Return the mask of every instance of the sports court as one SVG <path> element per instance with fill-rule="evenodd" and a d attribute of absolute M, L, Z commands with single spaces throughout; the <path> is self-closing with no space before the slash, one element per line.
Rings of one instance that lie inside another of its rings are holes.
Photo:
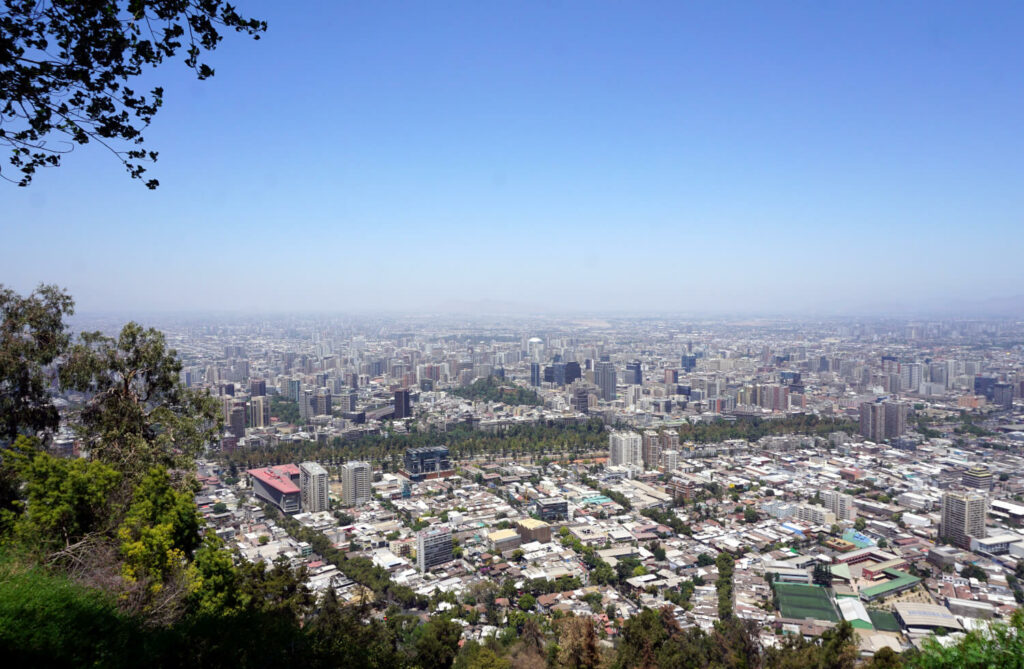
<path fill-rule="evenodd" d="M 778 595 L 779 607 L 782 614 L 785 618 L 800 619 L 810 619 L 838 622 L 840 619 L 827 591 L 821 586 L 797 584 L 775 583 L 773 587 Z"/>

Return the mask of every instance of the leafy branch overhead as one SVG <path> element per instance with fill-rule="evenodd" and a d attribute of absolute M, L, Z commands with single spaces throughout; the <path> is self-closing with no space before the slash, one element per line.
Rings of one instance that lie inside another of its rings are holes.
<path fill-rule="evenodd" d="M 143 132 L 163 104 L 164 89 L 158 86 L 147 92 L 137 90 L 132 83 L 148 67 L 155 67 L 179 55 L 200 81 L 214 75 L 214 70 L 200 58 L 217 47 L 225 30 L 245 33 L 258 40 L 267 22 L 241 16 L 232 5 L 220 0 L 6 0 L 0 15 L 0 144 L 10 149 L 9 163 L 19 174 L 13 177 L 0 170 L 1 177 L 27 187 L 38 168 L 60 165 L 62 157 L 76 146 L 96 142 L 114 154 L 124 165 L 132 178 L 143 179 L 145 163 L 157 160 L 157 152 L 146 148 Z M 146 180 L 150 189 L 158 187 L 157 179 Z"/>

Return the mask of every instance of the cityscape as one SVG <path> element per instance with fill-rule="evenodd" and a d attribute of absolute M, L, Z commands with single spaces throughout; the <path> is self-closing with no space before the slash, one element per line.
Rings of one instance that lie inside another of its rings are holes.
<path fill-rule="evenodd" d="M 953 636 L 1011 616 L 1024 596 L 1018 578 L 1024 570 L 1024 506 L 1021 325 L 1013 322 L 939 321 L 692 323 L 663 319 L 517 322 L 508 318 L 487 322 L 244 319 L 230 324 L 188 322 L 164 328 L 183 363 L 181 383 L 217 396 L 224 426 L 218 445 L 200 461 L 196 505 L 216 534 L 245 559 L 305 568 L 309 590 L 353 602 L 377 597 L 315 547 L 319 544 L 367 560 L 439 611 L 460 606 L 461 639 L 482 642 L 504 630 L 512 611 L 594 617 L 602 644 L 612 648 L 624 622 L 647 608 L 669 612 L 680 627 L 711 631 L 724 615 L 756 623 L 758 644 L 777 647 L 787 635 L 816 636 L 846 620 L 856 631 L 860 656 L 870 657 L 885 647 L 902 653 L 938 633 Z M 81 455 L 74 437 L 57 437 L 54 446 Z M 724 575 L 719 556 L 728 556 L 733 568 Z M 546 433 L 532 445 L 519 435 Z M 586 437 L 564 443 L 560 434 Z"/>
<path fill-rule="evenodd" d="M 763 669 L 1024 669 L 1024 165 L 1023 2 L 568 2 L 275 2 L 271 0 L 3 0 L 0 10 L 0 651 L 11 666 L 119 669 Z"/>

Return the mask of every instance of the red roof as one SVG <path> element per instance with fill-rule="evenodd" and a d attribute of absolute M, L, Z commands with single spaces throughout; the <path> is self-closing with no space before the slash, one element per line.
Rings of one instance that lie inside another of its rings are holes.
<path fill-rule="evenodd" d="M 289 464 L 249 470 L 249 474 L 259 480 L 266 485 L 272 487 L 283 494 L 299 493 L 300 490 L 291 479 L 292 475 L 298 476 L 299 471 L 297 465 Z"/>

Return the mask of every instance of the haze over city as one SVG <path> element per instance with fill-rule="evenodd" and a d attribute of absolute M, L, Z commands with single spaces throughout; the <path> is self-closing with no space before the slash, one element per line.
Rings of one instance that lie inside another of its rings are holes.
<path fill-rule="evenodd" d="M 1024 11 L 1019 3 L 954 4 L 946 3 L 771 4 L 469 3 L 391 7 L 374 3 L 252 3 L 245 6 L 272 26 L 259 43 L 227 43 L 210 58 L 217 76 L 199 83 L 186 68 L 171 62 L 150 78 L 166 88 L 166 104 L 146 134 L 160 160 L 149 170 L 162 181 L 155 193 L 126 178 L 116 160 L 95 144 L 74 150 L 59 169 L 42 171 L 29 189 L 3 188 L 3 282 L 23 293 L 43 281 L 69 288 L 81 312 L 268 311 L 654 312 L 855 315 L 906 313 L 1013 315 L 1021 313 L 1024 157 L 1019 30 Z"/>

